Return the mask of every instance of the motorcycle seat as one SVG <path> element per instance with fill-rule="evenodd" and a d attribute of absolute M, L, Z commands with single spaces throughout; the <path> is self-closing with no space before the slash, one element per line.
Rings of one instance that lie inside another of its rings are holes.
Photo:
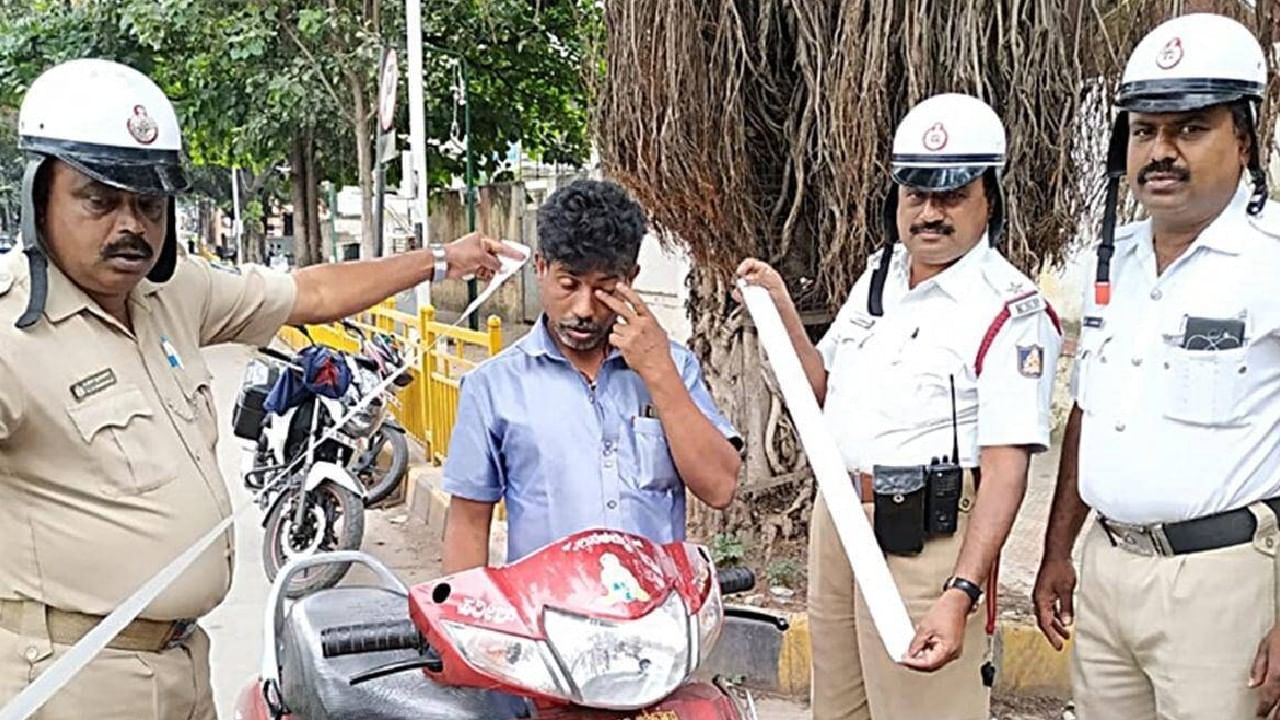
<path fill-rule="evenodd" d="M 352 687 L 349 678 L 372 668 L 417 657 L 416 650 L 394 651 L 324 658 L 321 649 L 321 632 L 328 628 L 363 622 L 403 619 L 408 613 L 407 599 L 386 588 L 345 586 L 315 592 L 294 603 L 289 609 L 278 636 L 281 668 L 281 690 L 284 702 L 298 720 L 515 720 L 527 716 L 526 701 L 485 690 L 449 687 L 432 682 L 419 670 L 411 670 L 375 679 Z"/>

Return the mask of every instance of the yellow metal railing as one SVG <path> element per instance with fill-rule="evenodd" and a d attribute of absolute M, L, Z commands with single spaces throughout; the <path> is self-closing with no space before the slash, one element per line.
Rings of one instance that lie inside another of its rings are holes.
<path fill-rule="evenodd" d="M 401 312 L 395 309 L 393 300 L 388 300 L 349 320 L 366 331 L 385 332 L 395 337 L 405 349 L 406 357 L 418 357 L 410 371 L 415 381 L 399 392 L 399 407 L 394 409 L 396 417 L 409 433 L 422 442 L 432 462 L 441 463 L 446 455 L 456 416 L 461 375 L 500 351 L 502 347 L 501 320 L 495 316 L 488 317 L 486 331 L 475 331 L 437 322 L 433 306 L 422 307 L 417 315 Z M 358 341 L 336 324 L 308 325 L 307 329 L 315 343 L 350 352 L 358 351 Z M 309 343 L 299 330 L 286 327 L 280 331 L 280 338 L 296 350 Z"/>

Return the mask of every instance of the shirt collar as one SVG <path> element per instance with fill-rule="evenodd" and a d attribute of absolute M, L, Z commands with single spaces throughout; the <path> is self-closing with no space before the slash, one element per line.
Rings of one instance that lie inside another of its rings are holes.
<path fill-rule="evenodd" d="M 1227 254 L 1236 255 L 1241 252 L 1244 233 L 1248 232 L 1247 223 L 1247 208 L 1252 192 L 1250 184 L 1242 179 L 1234 195 L 1229 203 L 1220 213 L 1200 234 L 1188 249 L 1188 254 L 1199 247 L 1204 247 Z M 1143 221 L 1134 242 L 1128 244 L 1124 251 L 1128 254 L 1154 255 L 1154 237 L 1151 219 Z"/>
<path fill-rule="evenodd" d="M 547 316 L 543 312 L 538 318 L 531 330 L 514 345 L 531 357 L 547 357 L 565 362 L 569 362 L 555 341 L 547 322 Z M 605 361 L 607 363 L 621 356 L 620 351 L 611 347 Z"/>
<path fill-rule="evenodd" d="M 532 329 L 524 336 L 515 343 L 517 347 L 531 357 L 549 356 L 560 359 L 564 359 L 563 354 L 552 338 L 546 320 L 546 314 L 540 314 Z"/>
<path fill-rule="evenodd" d="M 933 287 L 938 288 L 954 299 L 966 297 L 982 286 L 983 280 L 977 276 L 992 250 L 985 232 L 975 246 L 957 261 L 935 276 L 917 285 L 915 292 L 923 292 Z M 903 245 L 904 252 L 894 252 L 892 267 L 899 283 L 904 293 L 908 291 L 910 267 L 910 256 Z"/>
<path fill-rule="evenodd" d="M 47 264 L 47 293 L 45 307 L 45 314 L 51 323 L 57 324 L 83 311 L 88 311 L 113 324 L 119 324 L 106 311 L 79 286 L 66 275 L 51 258 Z M 145 311 L 149 310 L 143 299 L 158 292 L 162 285 L 143 278 L 129 294 L 130 306 Z"/>
<path fill-rule="evenodd" d="M 50 258 L 47 264 L 47 293 L 45 305 L 45 314 L 51 322 L 56 324 L 85 310 L 100 308 L 95 302 L 58 267 L 57 263 Z"/>

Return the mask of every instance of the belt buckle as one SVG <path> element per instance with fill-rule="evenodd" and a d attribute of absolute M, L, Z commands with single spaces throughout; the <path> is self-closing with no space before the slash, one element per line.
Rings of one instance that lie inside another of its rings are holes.
<path fill-rule="evenodd" d="M 172 628 L 168 637 L 164 644 L 164 649 L 168 650 L 177 647 L 191 637 L 197 626 L 197 621 L 193 619 L 181 620 L 172 622 Z"/>
<path fill-rule="evenodd" d="M 1163 556 L 1167 557 L 1175 554 L 1168 540 L 1163 523 L 1144 525 L 1125 523 L 1104 519 L 1103 527 L 1114 545 L 1133 554 L 1149 557 Z"/>

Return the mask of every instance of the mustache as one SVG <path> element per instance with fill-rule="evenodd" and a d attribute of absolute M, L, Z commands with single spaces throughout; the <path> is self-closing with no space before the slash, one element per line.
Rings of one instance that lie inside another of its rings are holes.
<path fill-rule="evenodd" d="M 916 235 L 924 233 L 932 233 L 950 236 L 954 233 L 954 228 L 942 221 L 933 221 L 929 222 L 913 224 L 909 227 L 909 231 L 912 235 Z"/>
<path fill-rule="evenodd" d="M 136 257 L 140 256 L 145 259 L 149 259 L 154 255 L 154 251 L 150 244 L 142 236 L 132 233 L 126 233 L 118 239 L 108 244 L 102 249 L 101 254 L 104 259 L 108 259 L 116 257 Z"/>
<path fill-rule="evenodd" d="M 602 325 L 589 321 L 579 321 L 577 322 L 562 322 L 558 323 L 559 327 L 564 330 L 568 330 L 585 333 L 600 333 L 604 329 Z"/>
<path fill-rule="evenodd" d="M 1178 179 L 1182 181 L 1188 181 L 1190 176 L 1189 171 L 1176 165 L 1173 160 L 1168 159 L 1153 162 L 1144 167 L 1137 175 L 1137 180 L 1140 186 L 1147 183 L 1151 174 L 1166 174 L 1173 175 Z"/>

